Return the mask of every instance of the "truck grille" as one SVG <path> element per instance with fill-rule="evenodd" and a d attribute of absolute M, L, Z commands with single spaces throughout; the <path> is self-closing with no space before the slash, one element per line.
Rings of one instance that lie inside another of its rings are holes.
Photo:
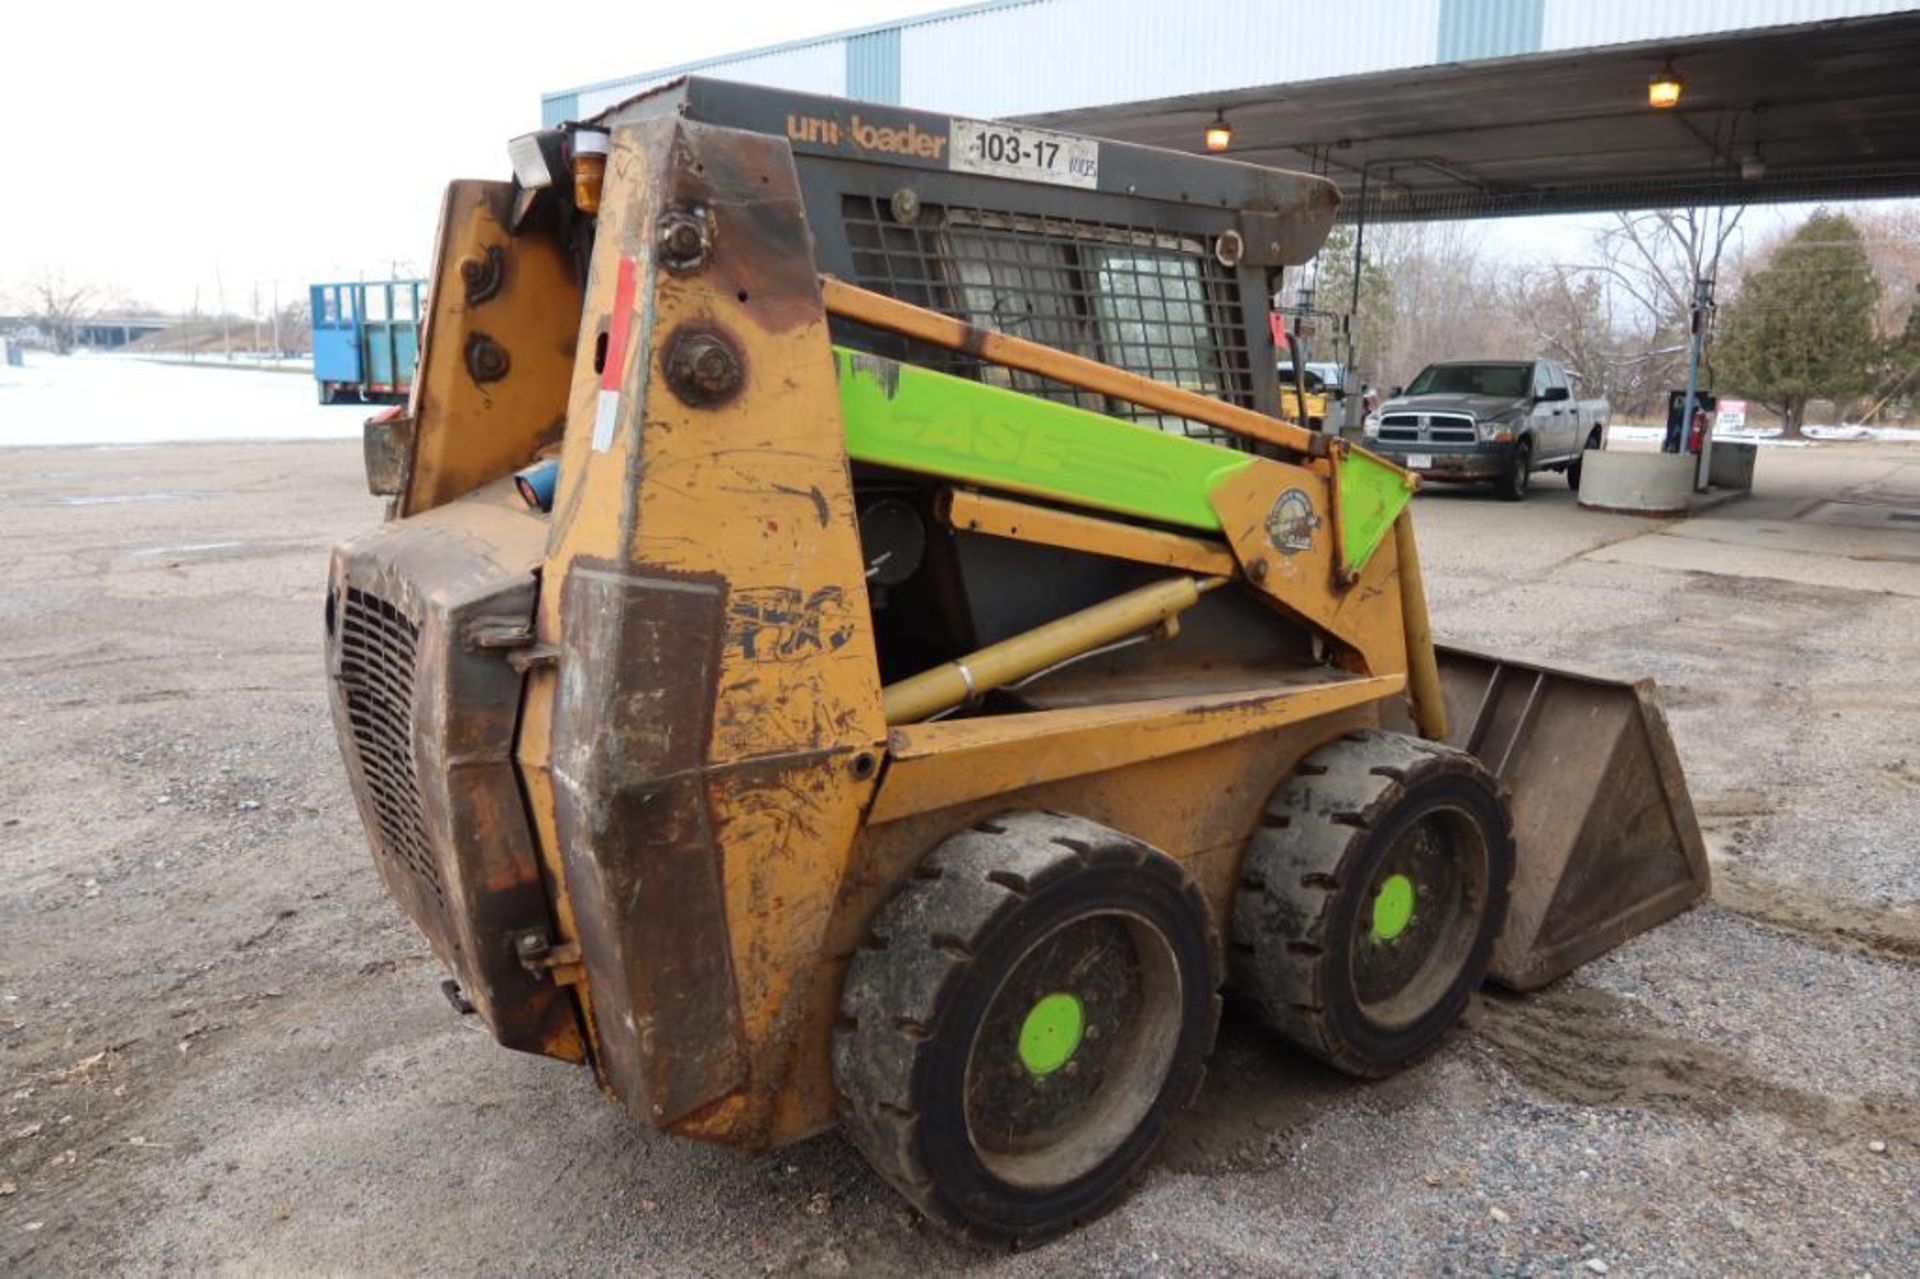
<path fill-rule="evenodd" d="M 1472 444 L 1477 442 L 1474 418 L 1463 414 L 1421 414 L 1397 413 L 1385 415 L 1382 420 L 1378 438 L 1386 442 Z"/>
<path fill-rule="evenodd" d="M 413 750 L 412 714 L 418 626 L 394 605 L 367 592 L 348 587 L 341 624 L 340 681 L 362 773 L 376 813 L 382 846 L 392 861 L 407 868 L 430 889 L 436 901 L 444 905 L 444 888 L 427 840 Z"/>
<path fill-rule="evenodd" d="M 1077 219 L 947 206 L 922 206 L 909 223 L 896 219 L 884 198 L 848 195 L 842 209 L 858 283 L 867 288 L 987 328 L 1037 342 L 1245 407 L 1253 407 L 1250 349 L 1234 272 L 1216 259 L 1204 236 Z M 1210 428 L 940 348 L 881 339 L 878 353 L 1116 416 L 1171 432 L 1209 439 L 1232 438 Z"/>

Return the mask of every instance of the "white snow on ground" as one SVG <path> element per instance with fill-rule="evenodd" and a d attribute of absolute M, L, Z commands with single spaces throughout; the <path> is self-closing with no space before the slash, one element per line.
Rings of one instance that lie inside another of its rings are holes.
<path fill-rule="evenodd" d="M 161 363 L 131 357 L 76 355 L 65 357 L 27 351 L 25 367 L 0 366 L 0 447 L 64 445 L 125 445 L 183 441 L 358 438 L 363 420 L 378 408 L 354 405 L 320 407 L 310 375 L 223 366 Z"/>
<path fill-rule="evenodd" d="M 1613 424 L 1606 428 L 1607 438 L 1612 441 L 1657 442 L 1664 439 L 1664 429 L 1660 427 L 1622 424 Z"/>
<path fill-rule="evenodd" d="M 1884 442 L 1920 442 L 1920 428 L 1852 425 L 1808 426 L 1803 431 L 1812 438 L 1824 440 L 1868 440 Z"/>
<path fill-rule="evenodd" d="M 284 357 L 238 351 L 228 358 L 217 352 L 203 353 L 192 358 L 180 353 L 162 352 L 127 357 L 164 363 L 306 372 L 310 377 L 313 367 L 312 356 L 294 356 Z"/>
<path fill-rule="evenodd" d="M 1920 442 L 1920 428 L 1852 425 L 1809 425 L 1802 428 L 1807 440 L 1780 439 L 1781 429 L 1756 427 L 1736 431 L 1716 430 L 1713 437 L 1718 441 L 1749 443 L 1770 447 L 1807 447 L 1814 441 Z M 1665 427 L 1615 424 L 1607 428 L 1608 439 L 1618 441 L 1659 442 L 1664 439 Z"/>

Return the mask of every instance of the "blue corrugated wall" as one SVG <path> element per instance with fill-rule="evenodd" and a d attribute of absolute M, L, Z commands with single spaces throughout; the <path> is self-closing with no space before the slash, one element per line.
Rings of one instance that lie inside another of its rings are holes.
<path fill-rule="evenodd" d="M 854 99 L 895 104 L 901 103 L 901 35 L 898 26 L 854 36 L 846 40 L 846 95 Z"/>
<path fill-rule="evenodd" d="M 1545 0 L 1440 0 L 1437 59 L 1441 63 L 1538 52 L 1541 48 Z"/>
<path fill-rule="evenodd" d="M 542 128 L 551 128 L 575 118 L 577 114 L 578 93 L 568 93 L 542 99 Z"/>

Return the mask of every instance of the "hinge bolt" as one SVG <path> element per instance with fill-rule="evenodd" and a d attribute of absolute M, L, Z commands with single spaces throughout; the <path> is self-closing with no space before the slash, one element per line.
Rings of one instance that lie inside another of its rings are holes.
<path fill-rule="evenodd" d="M 670 209 L 661 216 L 657 228 L 657 243 L 661 264 L 671 271 L 678 273 L 690 272 L 704 265 L 710 253 L 712 238 L 709 222 L 704 210 L 695 207 Z"/>
<path fill-rule="evenodd" d="M 666 373 L 669 384 L 681 400 L 696 407 L 710 407 L 724 402 L 737 393 L 744 379 L 740 358 L 728 341 L 718 334 L 707 332 L 682 333 L 673 338 L 666 361 Z"/>
<path fill-rule="evenodd" d="M 500 380 L 507 375 L 510 365 L 509 353 L 488 335 L 476 332 L 470 335 L 465 348 L 465 363 L 471 377 L 477 383 L 486 383 Z"/>

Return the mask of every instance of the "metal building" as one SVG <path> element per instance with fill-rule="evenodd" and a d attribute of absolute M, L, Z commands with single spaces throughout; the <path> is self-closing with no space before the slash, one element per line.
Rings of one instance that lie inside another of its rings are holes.
<path fill-rule="evenodd" d="M 1343 219 L 1414 219 L 1920 195 L 1920 3 L 1910 0 L 1354 0 L 1312 9 L 1270 0 L 993 0 L 968 7 L 712 59 L 545 95 L 545 123 L 582 118 L 686 72 L 977 118 L 1003 118 L 1180 150 L 1202 150 L 1209 126 L 1230 126 L 1227 157 L 1324 175 L 1341 187 Z M 1649 110 L 1649 81 L 1664 69 L 1686 86 L 1674 110 Z"/>
<path fill-rule="evenodd" d="M 1020 116 L 1513 57 L 1754 31 L 1916 9 L 1912 0 L 1353 0 L 1313 7 L 1268 0 L 991 0 L 960 8 L 684 64 L 542 95 L 545 124 L 584 116 L 688 71 L 753 83 L 980 117 Z"/>

